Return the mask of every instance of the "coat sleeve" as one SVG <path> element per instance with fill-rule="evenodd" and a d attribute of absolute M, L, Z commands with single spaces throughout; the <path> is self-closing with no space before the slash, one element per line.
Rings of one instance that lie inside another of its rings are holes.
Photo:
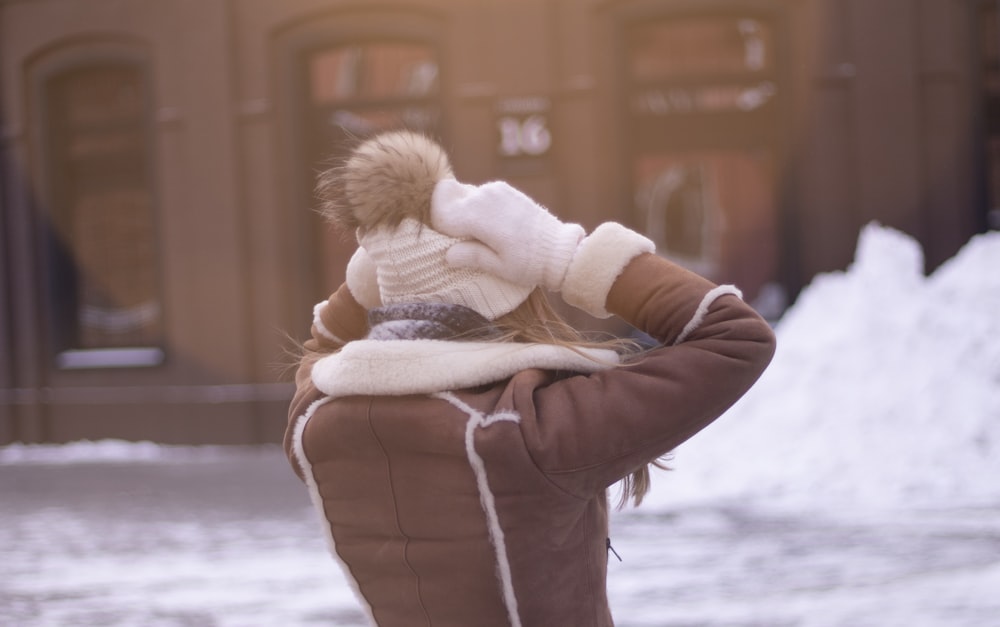
<path fill-rule="evenodd" d="M 539 468 L 564 490 L 585 497 L 603 489 L 678 446 L 721 415 L 753 385 L 772 358 L 776 341 L 770 326 L 742 300 L 736 288 L 714 284 L 654 254 L 644 253 L 632 259 L 614 282 L 606 298 L 607 309 L 656 339 L 661 345 L 626 365 L 586 376 L 572 376 L 532 390 L 526 385 L 516 405 L 534 414 L 521 421 L 525 439 Z"/>
<path fill-rule="evenodd" d="M 298 420 L 306 411 L 311 404 L 322 397 L 322 393 L 317 390 L 311 380 L 312 367 L 318 355 L 335 352 L 347 343 L 364 336 L 367 331 L 367 311 L 356 299 L 345 283 L 325 301 L 318 303 L 314 309 L 311 338 L 304 343 L 304 355 L 301 359 L 295 373 L 295 384 L 296 390 L 290 405 L 283 446 L 295 472 L 302 478 L 302 472 L 295 460 L 292 450 L 294 430 Z"/>

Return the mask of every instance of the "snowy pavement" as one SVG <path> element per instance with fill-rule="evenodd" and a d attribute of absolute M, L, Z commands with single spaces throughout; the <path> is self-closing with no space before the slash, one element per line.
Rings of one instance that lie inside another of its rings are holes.
<path fill-rule="evenodd" d="M 18 455 L 0 455 L 0 624 L 12 627 L 122 626 L 252 627 L 257 626 L 364 625 L 362 615 L 335 562 L 327 555 L 316 516 L 278 448 L 185 448 L 106 443 L 68 447 L 24 447 Z M 1000 624 L 1000 507 L 943 511 L 845 512 L 832 516 L 785 508 L 779 511 L 752 502 L 718 501 L 696 505 L 630 510 L 613 518 L 612 543 L 624 561 L 611 560 L 608 588 L 619 627 L 867 627 L 982 627 Z M 655 478 L 661 493 L 675 478 L 659 472 Z"/>

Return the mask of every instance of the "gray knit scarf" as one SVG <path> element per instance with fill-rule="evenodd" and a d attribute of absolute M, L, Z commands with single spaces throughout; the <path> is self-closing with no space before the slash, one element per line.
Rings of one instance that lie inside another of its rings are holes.
<path fill-rule="evenodd" d="M 412 303 L 391 305 L 373 309 L 368 312 L 368 319 L 370 330 L 366 339 L 377 340 L 400 340 L 425 339 L 471 341 L 480 341 L 498 338 L 502 333 L 492 322 L 472 309 L 460 305 L 439 303 Z"/>

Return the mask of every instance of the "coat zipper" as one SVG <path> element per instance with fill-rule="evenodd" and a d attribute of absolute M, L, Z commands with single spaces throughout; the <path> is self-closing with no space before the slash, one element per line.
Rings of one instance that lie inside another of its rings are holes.
<path fill-rule="evenodd" d="M 606 550 L 617 558 L 619 562 L 623 561 L 619 554 L 614 549 L 611 544 L 609 536 L 606 540 Z"/>

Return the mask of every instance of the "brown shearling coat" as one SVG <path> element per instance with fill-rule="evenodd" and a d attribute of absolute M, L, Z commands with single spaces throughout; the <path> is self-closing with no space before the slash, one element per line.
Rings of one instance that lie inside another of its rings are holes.
<path fill-rule="evenodd" d="M 635 363 L 614 367 L 553 347 L 421 340 L 380 342 L 360 339 L 366 331 L 365 312 L 343 287 L 326 303 L 336 323 L 328 335 L 349 341 L 341 350 L 299 369 L 297 392 L 290 409 L 286 448 L 296 470 L 306 482 L 334 548 L 371 619 L 382 627 L 429 625 L 437 627 L 603 627 L 613 625 L 606 596 L 607 536 L 607 488 L 638 468 L 667 453 L 718 417 L 750 388 L 770 361 L 775 343 L 771 328 L 730 289 L 719 287 L 655 255 L 644 253 L 630 262 L 607 293 L 606 308 L 662 343 Z"/>

